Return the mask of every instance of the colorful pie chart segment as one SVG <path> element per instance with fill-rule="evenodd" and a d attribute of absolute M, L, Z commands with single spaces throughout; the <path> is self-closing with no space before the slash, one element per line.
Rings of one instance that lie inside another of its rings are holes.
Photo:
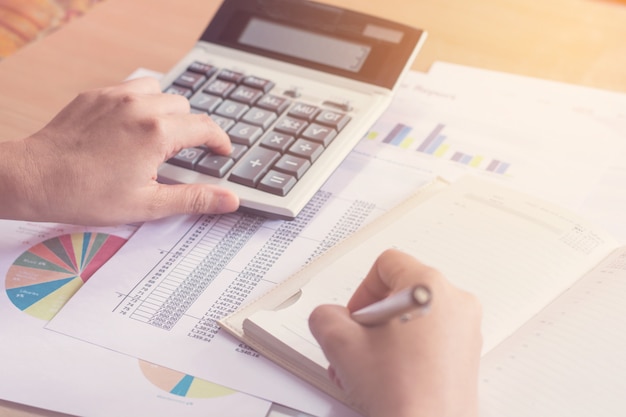
<path fill-rule="evenodd" d="M 162 390 L 174 395 L 190 398 L 212 398 L 230 395 L 236 392 L 231 389 L 192 376 L 147 362 L 139 360 L 140 368 L 145 377 L 154 385 Z"/>
<path fill-rule="evenodd" d="M 17 308 L 34 317 L 45 320 L 50 320 L 82 285 L 125 243 L 126 239 L 111 234 L 84 232 L 64 235 L 46 240 L 32 247 L 19 256 L 13 263 L 7 273 L 5 283 L 8 297 Z"/>

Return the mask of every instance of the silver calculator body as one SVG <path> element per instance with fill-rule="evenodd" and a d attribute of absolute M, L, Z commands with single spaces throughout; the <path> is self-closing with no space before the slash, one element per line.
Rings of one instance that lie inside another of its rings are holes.
<path fill-rule="evenodd" d="M 425 31 L 364 14 L 305 0 L 225 0 L 196 44 L 162 79 L 163 91 L 186 95 L 194 112 L 207 112 L 230 135 L 234 150 L 229 161 L 201 147 L 183 150 L 159 168 L 159 181 L 166 183 L 212 183 L 234 190 L 239 196 L 242 210 L 258 213 L 270 218 L 294 219 L 388 106 L 401 76 L 410 66 L 426 36 Z"/>

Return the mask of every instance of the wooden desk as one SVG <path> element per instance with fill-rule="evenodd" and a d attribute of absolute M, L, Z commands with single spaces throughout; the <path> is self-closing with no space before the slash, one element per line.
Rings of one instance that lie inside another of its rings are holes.
<path fill-rule="evenodd" d="M 596 0 L 561 0 L 539 1 L 517 0 L 393 0 L 377 1 L 347 0 L 322 0 L 327 3 L 340 5 L 422 27 L 429 31 L 429 38 L 413 66 L 417 70 L 427 71 L 434 61 L 439 60 L 525 75 L 626 92 L 626 4 Z M 28 46 L 0 63 L 0 140 L 23 137 L 39 129 L 81 90 L 117 83 L 139 67 L 165 72 L 191 47 L 219 5 L 217 0 L 107 0 L 84 16 L 46 38 Z M 54 416 L 58 414 L 0 401 L 0 416 Z"/>

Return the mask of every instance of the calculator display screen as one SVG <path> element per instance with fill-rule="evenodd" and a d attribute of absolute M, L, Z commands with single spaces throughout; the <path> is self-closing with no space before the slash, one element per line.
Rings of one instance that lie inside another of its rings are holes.
<path fill-rule="evenodd" d="M 395 86 L 401 73 L 411 60 L 426 33 L 420 29 L 354 11 L 305 0 L 224 0 L 222 4 L 201 37 L 202 41 L 216 44 L 304 67 L 392 89 Z"/>
<path fill-rule="evenodd" d="M 353 42 L 284 25 L 254 17 L 249 19 L 248 23 L 242 32 L 238 40 L 242 44 L 317 63 L 357 73 L 361 70 L 372 49 L 370 45 Z"/>

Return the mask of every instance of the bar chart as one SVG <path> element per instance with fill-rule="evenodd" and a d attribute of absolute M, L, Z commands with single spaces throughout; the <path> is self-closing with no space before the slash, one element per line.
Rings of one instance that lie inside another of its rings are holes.
<path fill-rule="evenodd" d="M 473 168 L 480 169 L 496 174 L 506 175 L 511 167 L 510 163 L 497 158 L 489 157 L 470 150 L 462 149 L 462 140 L 453 141 L 453 135 L 449 138 L 446 132 L 448 125 L 437 122 L 424 123 L 419 128 L 408 124 L 395 122 L 391 124 L 381 121 L 375 124 L 366 136 L 366 140 L 375 141 L 409 151 L 413 151 L 439 158 L 444 159 Z"/>

